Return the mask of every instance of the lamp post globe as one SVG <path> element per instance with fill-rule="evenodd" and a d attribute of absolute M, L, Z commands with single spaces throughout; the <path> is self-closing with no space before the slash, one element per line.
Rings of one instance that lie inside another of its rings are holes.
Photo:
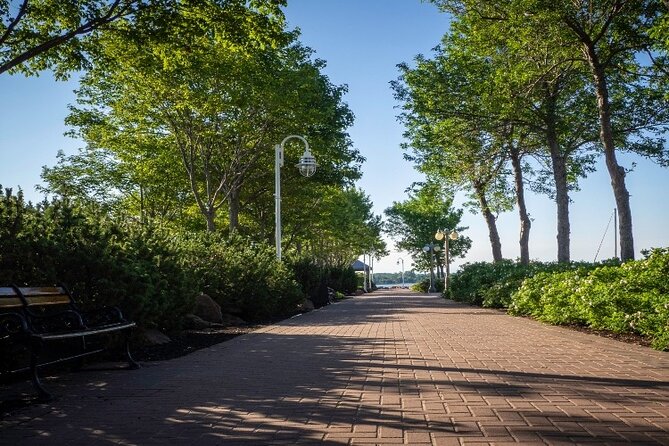
<path fill-rule="evenodd" d="M 438 229 L 435 235 L 435 239 L 439 241 L 444 240 L 444 258 L 445 262 L 444 287 L 444 293 L 447 293 L 449 284 L 450 266 L 449 239 L 454 241 L 458 239 L 458 234 L 455 230 L 451 231 Z"/>
<path fill-rule="evenodd" d="M 423 247 L 423 251 L 430 254 L 430 283 L 428 291 L 430 293 L 437 292 L 434 283 L 434 252 L 439 248 L 433 243 L 429 243 Z"/>
<path fill-rule="evenodd" d="M 399 265 L 401 261 L 401 274 L 402 288 L 406 287 L 405 286 L 404 275 L 404 262 L 403 258 L 400 257 L 397 262 L 398 266 Z"/>
<path fill-rule="evenodd" d="M 315 159 L 309 150 L 308 145 L 299 162 L 296 166 L 301 174 L 305 177 L 310 177 L 314 175 L 317 168 L 317 164 Z"/>
<path fill-rule="evenodd" d="M 281 260 L 282 256 L 281 243 L 281 198 L 280 171 L 284 163 L 284 146 L 290 139 L 297 139 L 303 142 L 305 146 L 305 150 L 296 166 L 301 174 L 306 177 L 310 177 L 315 174 L 317 167 L 316 160 L 310 151 L 308 142 L 304 137 L 297 135 L 289 135 L 279 144 L 275 145 L 275 233 L 276 255 L 277 259 Z"/>

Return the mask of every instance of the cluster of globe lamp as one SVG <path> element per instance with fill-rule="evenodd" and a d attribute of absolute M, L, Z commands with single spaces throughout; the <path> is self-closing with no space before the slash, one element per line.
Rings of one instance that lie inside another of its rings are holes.
<path fill-rule="evenodd" d="M 444 290 L 448 290 L 448 282 L 450 273 L 449 268 L 450 261 L 449 256 L 449 240 L 455 240 L 459 237 L 455 230 L 451 231 L 439 229 L 435 235 L 435 239 L 439 241 L 443 240 L 444 242 L 445 263 L 444 286 Z M 434 252 L 438 252 L 440 248 L 432 243 L 430 243 L 423 248 L 424 252 L 431 252 L 431 271 L 429 292 L 436 292 L 436 289 L 434 285 L 434 274 L 432 266 L 432 263 L 434 259 Z"/>

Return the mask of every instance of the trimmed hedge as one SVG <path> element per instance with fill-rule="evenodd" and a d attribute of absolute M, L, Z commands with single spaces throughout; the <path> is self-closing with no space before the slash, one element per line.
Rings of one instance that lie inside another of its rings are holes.
<path fill-rule="evenodd" d="M 169 241 L 164 235 L 138 226 L 114 223 L 93 207 L 73 205 L 65 201 L 43 202 L 36 206 L 24 203 L 20 193 L 15 196 L 8 190 L 0 199 L 0 284 L 28 284 L 32 285 L 65 283 L 83 306 L 119 305 L 129 317 L 145 326 L 158 328 L 168 331 L 180 328 L 182 316 L 192 309 L 196 292 L 191 279 L 182 267 L 178 253 L 171 248 Z"/>
<path fill-rule="evenodd" d="M 304 296 L 291 270 L 284 264 L 276 260 L 274 250 L 270 246 L 254 244 L 250 241 L 239 236 L 227 237 L 219 233 L 189 233 L 174 238 L 175 249 L 181 257 L 181 265 L 195 283 L 195 289 L 207 294 L 220 304 L 224 312 L 234 313 L 249 321 L 266 320 L 291 314 L 302 300 Z"/>
<path fill-rule="evenodd" d="M 428 278 L 420 281 L 410 286 L 411 290 L 420 292 L 425 293 L 429 292 L 430 283 L 430 279 Z M 437 292 L 442 292 L 443 294 L 444 288 L 444 281 L 435 277 L 435 281 L 434 285 Z"/>

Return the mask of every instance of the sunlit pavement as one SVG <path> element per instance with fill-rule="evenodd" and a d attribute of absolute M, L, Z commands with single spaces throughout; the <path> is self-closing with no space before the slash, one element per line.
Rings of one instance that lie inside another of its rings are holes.
<path fill-rule="evenodd" d="M 50 378 L 45 384 L 58 396 L 52 403 L 24 408 L 0 421 L 0 445 L 131 445 L 408 444 L 412 445 L 521 444 L 669 444 L 669 353 L 661 352 L 482 309 L 452 303 L 436 297 L 395 290 L 353 298 L 176 360 L 145 364 L 137 371 L 87 371 Z"/>

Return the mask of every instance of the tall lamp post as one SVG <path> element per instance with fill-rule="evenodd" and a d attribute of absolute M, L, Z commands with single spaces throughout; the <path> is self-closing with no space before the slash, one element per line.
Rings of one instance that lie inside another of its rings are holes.
<path fill-rule="evenodd" d="M 438 252 L 440 250 L 439 246 L 433 243 L 429 243 L 423 247 L 423 251 L 427 253 L 428 251 L 430 254 L 430 284 L 428 292 L 432 293 L 436 292 L 436 289 L 434 283 L 435 282 L 434 277 L 434 261 L 435 259 L 434 252 Z"/>
<path fill-rule="evenodd" d="M 405 286 L 404 277 L 404 263 L 403 258 L 400 257 L 398 261 L 397 260 L 397 264 L 400 264 L 401 261 L 401 274 L 402 288 L 406 287 Z"/>
<path fill-rule="evenodd" d="M 446 293 L 448 289 L 450 270 L 449 243 L 449 239 L 454 241 L 458 238 L 458 234 L 455 230 L 451 231 L 439 229 L 435 235 L 435 239 L 440 241 L 444 239 L 445 263 L 444 286 L 444 293 Z"/>
<path fill-rule="evenodd" d="M 280 181 L 281 175 L 280 173 L 284 163 L 284 144 L 291 139 L 298 139 L 303 142 L 305 146 L 305 150 L 297 165 L 299 171 L 304 177 L 312 177 L 316 171 L 317 165 L 316 161 L 310 151 L 308 143 L 304 137 L 297 135 L 289 135 L 279 144 L 275 145 L 275 233 L 276 255 L 278 260 L 282 259 L 281 242 L 281 190 Z"/>

